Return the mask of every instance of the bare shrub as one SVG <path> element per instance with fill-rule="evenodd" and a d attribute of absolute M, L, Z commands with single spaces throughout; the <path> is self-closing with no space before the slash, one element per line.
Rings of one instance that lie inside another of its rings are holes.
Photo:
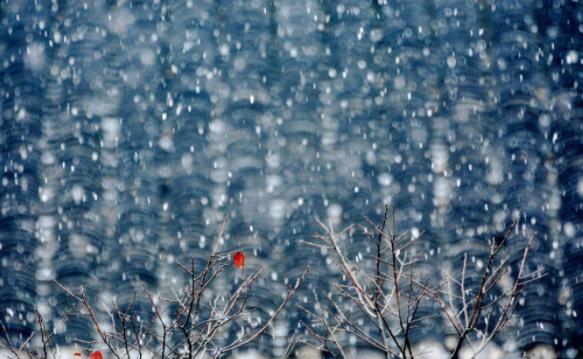
<path fill-rule="evenodd" d="M 467 255 L 464 256 L 463 268 L 459 268 L 458 275 L 453 275 L 438 268 L 434 269 L 443 275 L 428 273 L 417 253 L 410 248 L 413 243 L 405 233 L 397 234 L 395 222 L 395 211 L 386 206 L 383 218 L 378 225 L 367 219 L 367 226 L 352 225 L 337 234 L 332 226 L 320 223 L 324 233 L 316 236 L 314 241 L 305 241 L 305 245 L 316 247 L 329 252 L 344 280 L 334 283 L 332 293 L 319 293 L 314 290 L 315 310 L 305 310 L 310 319 L 304 326 L 312 338 L 308 343 L 336 357 L 345 358 L 347 354 L 344 342 L 341 338 L 348 334 L 356 336 L 358 340 L 383 353 L 385 357 L 414 358 L 421 354 L 416 350 L 412 336 L 413 330 L 425 320 L 439 320 L 442 316 L 455 334 L 455 344 L 448 349 L 451 358 L 457 357 L 464 345 L 470 348 L 473 357 L 477 355 L 502 332 L 510 326 L 520 292 L 532 281 L 542 276 L 540 272 L 524 273 L 530 247 L 530 241 L 521 254 L 520 264 L 517 273 L 510 273 L 509 256 L 504 250 L 517 223 L 513 222 L 501 238 L 488 244 L 489 252 L 479 275 L 479 286 L 470 289 L 466 284 L 467 268 Z M 356 229 L 363 232 L 374 245 L 375 253 L 370 262 L 351 260 L 343 250 L 339 238 L 348 231 Z M 423 304 L 437 309 L 429 316 L 419 314 L 419 309 Z"/>
<path fill-rule="evenodd" d="M 87 348 L 96 347 L 102 348 L 111 357 L 119 359 L 132 358 L 198 358 L 203 354 L 216 358 L 221 357 L 251 343 L 269 330 L 303 282 L 309 271 L 309 266 L 293 285 L 289 286 L 287 292 L 278 306 L 272 310 L 269 318 L 259 327 L 253 328 L 241 320 L 250 314 L 247 309 L 247 301 L 253 293 L 253 286 L 263 272 L 263 268 L 249 274 L 242 273 L 242 280 L 232 291 L 226 292 L 213 288 L 220 278 L 225 276 L 226 270 L 231 265 L 231 251 L 218 253 L 217 245 L 201 271 L 195 271 L 195 260 L 188 266 L 179 263 L 180 270 L 189 278 L 186 286 L 177 290 L 174 298 L 165 298 L 144 288 L 141 292 L 135 290 L 132 302 L 123 309 L 117 304 L 96 308 L 84 288 L 75 291 L 57 282 L 54 283 L 70 297 L 81 304 L 82 310 L 90 319 L 99 339 L 93 343 L 85 343 Z M 33 348 L 30 338 L 22 345 L 17 347 L 10 339 L 10 335 L 4 326 L 0 326 L 2 337 L 0 347 L 4 347 L 12 358 L 58 358 L 51 337 L 48 333 L 43 319 L 37 311 L 40 334 L 42 338 L 42 348 Z M 138 301 L 146 298 L 154 314 L 152 321 L 142 320 L 134 307 Z M 218 338 L 222 330 L 235 325 L 241 327 L 243 334 L 234 339 Z M 99 309 L 106 313 L 108 324 L 100 320 Z M 167 308 L 175 308 L 174 313 L 167 313 Z M 222 236 L 225 223 L 218 237 Z"/>

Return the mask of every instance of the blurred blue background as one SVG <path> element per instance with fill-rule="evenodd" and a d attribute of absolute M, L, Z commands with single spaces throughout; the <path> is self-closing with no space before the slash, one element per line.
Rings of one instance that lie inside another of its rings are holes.
<path fill-rule="evenodd" d="M 313 274 L 277 326 L 275 338 L 264 337 L 252 347 L 267 356 L 281 356 L 289 338 L 304 331 L 298 324 L 303 315 L 294 305 L 311 303 L 311 288 L 326 292 L 335 276 L 322 253 L 298 243 L 320 230 L 314 219 L 330 221 L 340 228 L 364 220 L 363 215 L 379 220 L 386 202 L 397 207 L 397 227 L 415 237 L 428 265 L 458 265 L 465 252 L 478 258 L 488 251 L 488 241 L 519 215 L 520 224 L 510 243 L 512 253 L 520 253 L 530 235 L 535 237 L 529 270 L 543 270 L 548 274 L 526 289 L 517 311 L 521 319 L 509 335 L 513 343 L 506 350 L 517 353 L 539 346 L 552 347 L 558 357 L 581 357 L 583 350 L 583 3 L 570 0 L 350 0 L 344 1 L 286 0 L 68 0 L 8 0 L 0 3 L 0 318 L 15 342 L 25 341 L 37 327 L 33 308 L 38 305 L 60 345 L 96 338 L 86 315 L 61 316 L 79 307 L 52 284 L 54 279 L 71 288 L 85 287 L 94 302 L 116 300 L 122 307 L 131 301 L 133 291 L 144 287 L 166 295 L 184 283 L 175 262 L 186 263 L 193 257 L 203 261 L 211 250 L 224 217 L 228 218 L 223 250 L 244 249 L 250 269 L 267 267 L 252 298 L 253 321 L 261 322 L 308 263 L 312 263 Z M 415 333 L 416 339 L 443 342 L 449 331 L 435 319 Z M 372 248 L 364 236 L 350 235 L 342 240 L 351 259 L 360 257 Z M 144 317 L 153 316 L 147 301 L 138 299 Z M 221 284 L 226 290 L 235 285 L 234 271 Z"/>

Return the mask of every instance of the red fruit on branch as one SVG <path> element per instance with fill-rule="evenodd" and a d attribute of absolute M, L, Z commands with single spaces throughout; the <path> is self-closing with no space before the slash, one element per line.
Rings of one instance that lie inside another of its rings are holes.
<path fill-rule="evenodd" d="M 233 258 L 233 262 L 236 268 L 240 269 L 241 270 L 243 269 L 245 262 L 245 257 L 243 252 L 242 251 L 238 251 L 234 253 Z"/>

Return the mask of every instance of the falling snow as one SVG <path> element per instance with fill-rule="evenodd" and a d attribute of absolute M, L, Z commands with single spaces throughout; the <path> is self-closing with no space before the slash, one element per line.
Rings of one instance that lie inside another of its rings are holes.
<path fill-rule="evenodd" d="M 218 242 L 223 250 L 244 250 L 250 269 L 267 268 L 251 297 L 252 315 L 244 319 L 253 327 L 260 326 L 309 263 L 313 273 L 270 333 L 251 346 L 248 356 L 281 357 L 293 336 L 305 333 L 299 324 L 304 318 L 297 305 L 312 306 L 312 290 L 328 294 L 334 282 L 344 281 L 325 251 L 301 244 L 321 230 L 316 219 L 340 230 L 352 224 L 380 220 L 385 203 L 395 207 L 397 228 L 408 235 L 429 268 L 455 267 L 465 252 L 474 271 L 467 280 L 475 281 L 486 247 L 515 219 L 519 219 L 507 261 L 513 269 L 519 264 L 516 254 L 533 238 L 531 269 L 546 273 L 521 295 L 513 328 L 484 355 L 518 355 L 525 350 L 539 350 L 543 358 L 583 356 L 583 260 L 583 5 L 577 1 L 367 0 L 334 1 L 196 0 L 114 1 L 90 0 L 77 2 L 9 1 L 0 4 L 0 319 L 14 343 L 23 343 L 36 330 L 35 307 L 45 316 L 57 343 L 65 347 L 98 338 L 88 317 L 78 316 L 62 321 L 72 307 L 54 281 L 95 294 L 95 300 L 128 306 L 137 287 L 166 296 L 183 283 L 176 263 L 203 262 L 213 249 L 224 218 L 228 227 Z M 439 358 L 446 357 L 449 331 L 443 318 L 434 318 L 415 332 L 415 338 Z M 374 245 L 354 231 L 342 232 L 341 243 L 349 258 L 365 263 Z M 342 343 L 365 354 L 373 348 L 357 346 L 357 335 L 349 333 Z M 220 285 L 224 289 L 234 288 L 240 279 L 234 271 Z M 142 321 L 154 316 L 143 302 Z M 225 333 L 225 337 L 242 335 L 243 327 Z M 428 275 L 440 278 L 436 269 Z"/>

